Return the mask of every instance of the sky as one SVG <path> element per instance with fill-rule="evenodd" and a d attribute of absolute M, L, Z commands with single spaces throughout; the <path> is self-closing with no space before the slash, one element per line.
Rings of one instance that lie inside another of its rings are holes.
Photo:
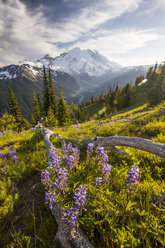
<path fill-rule="evenodd" d="M 36 60 L 42 57 L 47 53 L 54 57 L 75 47 L 79 47 L 82 49 L 95 49 L 111 61 L 116 62 L 124 66 L 141 65 L 149 65 L 163 62 L 165 58 L 165 0 L 0 0 L 0 66 L 11 64 L 16 64 L 20 61 L 26 60 Z"/>

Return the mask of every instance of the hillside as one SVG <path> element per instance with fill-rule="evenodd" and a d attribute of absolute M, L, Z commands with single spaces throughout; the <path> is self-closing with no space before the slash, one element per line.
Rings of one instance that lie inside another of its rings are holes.
<path fill-rule="evenodd" d="M 0 116 L 4 113 L 7 108 L 8 111 L 8 88 L 11 87 L 15 94 L 21 109 L 23 115 L 29 119 L 33 111 L 33 105 L 32 107 L 34 89 L 42 99 L 43 87 L 42 80 L 43 66 L 50 67 L 52 71 L 53 82 L 53 86 L 57 93 L 58 96 L 59 92 L 59 85 L 62 85 L 65 98 L 69 103 L 72 99 L 77 104 L 81 103 L 83 99 L 88 99 L 91 95 L 98 96 L 103 90 L 106 94 L 110 86 L 113 86 L 118 80 L 119 86 L 123 87 L 129 82 L 134 82 L 137 76 L 144 75 L 146 72 L 149 66 L 122 67 L 118 64 L 107 59 L 96 51 L 93 51 L 89 49 L 85 50 L 81 50 L 80 48 L 75 48 L 65 53 L 64 53 L 59 56 L 54 58 L 47 54 L 42 58 L 35 61 L 27 60 L 23 61 L 18 64 L 14 64 L 2 67 L 0 67 Z"/>
<path fill-rule="evenodd" d="M 73 193 L 74 195 L 79 184 L 86 185 L 87 195 L 85 203 L 85 207 L 82 207 L 82 214 L 76 221 L 93 245 L 98 248 L 103 247 L 147 247 L 164 247 L 165 243 L 164 236 L 164 201 L 163 195 L 165 191 L 165 171 L 164 160 L 160 157 L 147 152 L 127 147 L 119 147 L 128 154 L 125 154 L 107 151 L 105 158 L 108 154 L 108 163 L 113 167 L 110 167 L 110 174 L 107 174 L 107 181 L 98 182 L 98 186 L 95 185 L 95 179 L 103 176 L 100 166 L 99 157 L 93 152 L 86 155 L 86 147 L 78 145 L 80 151 L 80 155 L 77 167 L 69 171 L 66 193 L 58 195 L 57 199 L 68 209 L 68 206 L 73 207 Z M 51 169 L 46 167 L 46 150 L 42 140 L 42 135 L 35 131 L 29 131 L 21 133 L 10 133 L 1 134 L 0 141 L 1 159 L 0 157 L 1 201 L 2 205 L 0 215 L 2 225 L 1 232 L 1 247 L 5 247 L 6 243 L 10 247 L 14 247 L 19 242 L 21 247 L 53 247 L 53 239 L 56 233 L 57 225 L 48 208 L 44 203 L 44 194 L 40 179 L 41 170 Z M 114 135 L 132 137 L 140 137 L 148 139 L 155 142 L 165 143 L 165 102 L 162 103 L 152 108 L 147 104 L 138 107 L 100 120 L 94 120 L 74 126 L 52 129 L 56 134 L 60 134 L 63 138 L 72 139 L 81 139 L 92 137 L 105 137 Z M 128 173 L 131 169 L 130 165 L 137 165 L 140 172 L 139 179 L 134 186 L 134 191 L 126 192 L 130 184 L 127 183 Z M 51 136 L 51 141 L 62 157 L 61 143 L 58 137 Z M 10 157 L 14 154 L 12 144 L 16 150 L 17 161 Z M 44 184 L 43 171 L 42 174 L 42 181 Z M 3 156 L 3 152 L 10 155 Z"/>
<path fill-rule="evenodd" d="M 77 116 L 80 121 L 85 120 L 99 118 L 108 116 L 113 114 L 117 112 L 124 111 L 134 108 L 148 102 L 153 106 L 153 105 L 158 103 L 165 99 L 165 65 L 157 65 L 156 63 L 155 67 L 151 67 L 148 71 L 145 76 L 137 77 L 135 81 L 135 85 L 128 84 L 123 87 L 119 87 L 119 83 L 112 87 L 109 87 L 109 92 L 105 94 L 103 91 L 99 96 L 95 98 L 92 96 L 87 102 L 83 102 L 79 107 Z"/>

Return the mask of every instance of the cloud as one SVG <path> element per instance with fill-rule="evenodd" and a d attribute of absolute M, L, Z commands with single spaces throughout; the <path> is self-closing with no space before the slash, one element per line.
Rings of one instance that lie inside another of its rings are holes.
<path fill-rule="evenodd" d="M 146 46 L 152 42 L 162 38 L 162 37 L 152 30 L 144 30 L 128 29 L 120 30 L 120 29 L 113 32 L 111 31 L 105 30 L 99 31 L 101 32 L 96 33 L 96 37 L 94 37 L 90 38 L 85 41 L 81 42 L 75 42 L 74 46 L 78 46 L 83 49 L 94 49 L 105 55 L 105 56 L 111 60 L 116 56 L 116 57 L 127 53 L 132 51 Z M 98 33 L 102 34 L 101 35 L 97 37 Z"/>
<path fill-rule="evenodd" d="M 49 20 L 44 14 L 42 6 L 39 6 L 35 13 L 26 8 L 26 5 L 18 0 L 8 0 L 4 1 L 0 0 L 0 42 L 1 60 L 3 64 L 14 63 L 18 60 L 22 60 L 26 58 L 31 58 L 33 59 L 45 54 L 45 53 L 49 53 L 54 56 L 59 54 L 59 49 L 52 43 L 57 42 L 61 42 L 65 43 L 70 42 L 75 42 L 83 36 L 95 29 L 99 28 L 104 23 L 109 20 L 113 19 L 125 13 L 135 11 L 138 7 L 141 1 L 142 0 L 122 0 L 108 1 L 110 0 L 95 1 L 87 7 L 82 7 L 75 13 L 73 13 L 62 19 L 57 19 L 54 23 L 49 21 Z M 92 39 L 88 42 L 92 44 Z"/>

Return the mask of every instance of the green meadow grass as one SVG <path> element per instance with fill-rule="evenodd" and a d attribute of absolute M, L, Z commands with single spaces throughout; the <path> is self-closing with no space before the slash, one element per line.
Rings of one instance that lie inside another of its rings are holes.
<path fill-rule="evenodd" d="M 45 148 L 42 135 L 36 132 L 30 131 L 20 133 L 12 133 L 10 132 L 0 138 L 0 150 L 7 153 L 12 144 L 17 151 L 18 162 L 15 162 L 11 159 L 3 158 L 5 159 L 0 159 L 0 203 L 1 201 L 0 214 L 1 229 L 0 236 L 0 246 L 13 248 L 18 247 L 45 247 L 46 244 L 49 247 L 53 247 L 53 241 L 57 226 L 53 217 L 49 209 L 44 203 L 44 189 L 41 183 L 40 178 L 41 169 L 46 168 L 47 161 Z"/>

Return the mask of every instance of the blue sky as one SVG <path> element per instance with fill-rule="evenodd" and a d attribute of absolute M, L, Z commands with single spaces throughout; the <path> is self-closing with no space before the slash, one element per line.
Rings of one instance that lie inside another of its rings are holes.
<path fill-rule="evenodd" d="M 165 60 L 165 0 L 0 0 L 0 66 L 27 59 L 37 59 L 42 57 L 48 53 L 54 57 L 73 48 L 78 46 L 82 49 L 95 49 L 102 54 L 107 57 L 110 61 L 114 61 L 123 65 L 137 65 L 152 64 L 157 61 L 159 63 Z"/>

